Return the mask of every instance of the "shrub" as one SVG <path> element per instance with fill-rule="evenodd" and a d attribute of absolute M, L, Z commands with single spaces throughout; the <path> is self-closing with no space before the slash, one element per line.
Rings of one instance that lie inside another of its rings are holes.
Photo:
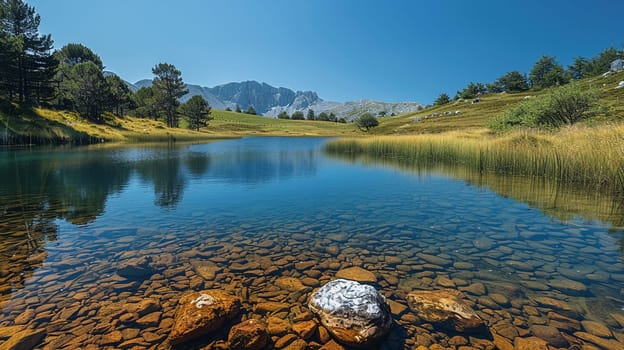
<path fill-rule="evenodd" d="M 379 121 L 371 114 L 369 113 L 365 113 L 356 120 L 356 122 L 357 126 L 361 129 L 365 129 L 367 131 L 371 128 L 375 127 L 379 125 Z"/>
<path fill-rule="evenodd" d="M 527 127 L 531 128 L 542 127 L 559 127 L 563 125 L 570 125 L 593 116 L 598 112 L 597 95 L 595 91 L 581 91 L 577 85 L 573 84 L 558 88 L 546 94 L 528 100 L 521 103 L 490 123 L 490 127 L 497 130 L 504 130 L 516 127 Z"/>

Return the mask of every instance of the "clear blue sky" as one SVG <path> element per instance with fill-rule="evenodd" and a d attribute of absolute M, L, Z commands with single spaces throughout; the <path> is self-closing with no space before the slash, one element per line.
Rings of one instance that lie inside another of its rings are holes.
<path fill-rule="evenodd" d="M 471 81 L 490 82 L 510 70 L 529 71 L 533 63 L 543 54 L 555 55 L 561 64 L 567 65 L 577 56 L 592 56 L 610 45 L 622 50 L 624 1 L 618 0 L 527 0 L 521 1 L 411 0 L 181 0 L 171 1 L 149 0 L 118 0 L 96 1 L 74 0 L 29 0 L 42 17 L 40 32 L 52 34 L 57 49 L 70 42 L 83 43 L 100 55 L 107 68 L 130 82 L 152 77 L 150 68 L 159 62 L 173 63 L 182 71 L 184 80 L 189 83 L 211 86 L 233 81 L 254 80 L 298 90 L 315 90 L 323 99 L 341 101 L 367 98 L 388 101 L 414 101 L 430 104 L 441 91 L 453 94 Z"/>

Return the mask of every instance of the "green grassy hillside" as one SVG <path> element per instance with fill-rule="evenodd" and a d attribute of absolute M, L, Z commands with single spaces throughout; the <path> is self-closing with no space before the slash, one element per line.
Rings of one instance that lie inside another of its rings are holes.
<path fill-rule="evenodd" d="M 127 142 L 145 142 L 174 140 L 187 141 L 254 135 L 281 136 L 353 136 L 361 133 L 353 124 L 312 121 L 302 121 L 284 120 L 217 110 L 212 113 L 214 120 L 210 121 L 209 126 L 197 132 L 183 128 L 186 124 L 182 122 L 181 128 L 169 128 L 162 122 L 145 118 L 129 117 L 120 118 L 110 114 L 106 115 L 104 124 L 97 124 L 83 118 L 72 112 L 50 110 L 41 108 L 28 109 L 6 104 L 0 108 L 0 143 L 23 144 L 76 143 L 82 144 L 106 141 Z"/>
<path fill-rule="evenodd" d="M 548 90 L 508 94 L 488 94 L 480 97 L 481 102 L 474 104 L 469 100 L 451 102 L 445 105 L 430 107 L 418 112 L 404 114 L 394 117 L 381 118 L 379 126 L 368 132 L 375 135 L 438 133 L 448 131 L 469 129 L 486 127 L 491 119 L 498 116 L 526 99 L 548 92 Z M 584 79 L 578 82 L 581 89 L 596 88 L 599 92 L 599 104 L 608 108 L 606 113 L 584 122 L 586 124 L 593 124 L 605 121 L 624 121 L 624 88 L 618 89 L 613 88 L 620 82 L 624 80 L 624 71 L 605 77 L 596 77 Z M 420 121 L 414 120 L 420 117 Z M 454 113 L 460 111 L 459 115 Z M 449 115 L 445 115 L 448 111 Z"/>

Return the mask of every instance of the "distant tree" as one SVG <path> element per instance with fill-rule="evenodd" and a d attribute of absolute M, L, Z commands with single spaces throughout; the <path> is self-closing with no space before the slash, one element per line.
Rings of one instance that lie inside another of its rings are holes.
<path fill-rule="evenodd" d="M 181 115 L 182 115 L 188 120 L 188 129 L 199 131 L 200 127 L 205 127 L 208 125 L 208 121 L 213 119 L 211 115 L 211 109 L 208 103 L 202 96 L 198 95 L 194 95 L 186 102 L 180 105 L 179 110 Z"/>
<path fill-rule="evenodd" d="M 336 120 L 338 121 L 336 122 L 341 123 L 347 123 L 347 120 L 343 117 L 340 118 Z"/>
<path fill-rule="evenodd" d="M 102 71 L 104 68 L 103 63 L 100 57 L 96 54 L 89 48 L 81 44 L 75 43 L 69 43 L 54 53 L 55 58 L 60 62 L 58 63 L 68 66 L 72 66 L 76 64 L 83 63 L 89 61 L 95 63 Z"/>
<path fill-rule="evenodd" d="M 134 102 L 132 98 L 132 93 L 129 88 L 127 84 L 118 76 L 113 74 L 106 77 L 105 79 L 108 86 L 109 94 L 110 99 L 108 104 L 110 107 L 113 113 L 120 117 L 124 117 L 124 111 L 127 111 L 129 109 L 134 108 Z"/>
<path fill-rule="evenodd" d="M 256 115 L 257 113 L 254 107 L 250 105 L 246 111 L 245 113 L 248 114 L 252 115 Z"/>
<path fill-rule="evenodd" d="M 179 127 L 178 109 L 179 103 L 178 99 L 188 92 L 181 76 L 181 73 L 174 65 L 166 63 L 159 63 L 151 70 L 155 76 L 152 82 L 156 104 L 159 110 L 164 114 L 166 123 L 168 127 Z"/>
<path fill-rule="evenodd" d="M 135 93 L 132 96 L 134 107 L 132 114 L 139 117 L 147 117 L 156 120 L 158 119 L 158 107 L 155 98 L 154 91 L 152 87 L 142 87 Z"/>
<path fill-rule="evenodd" d="M 568 66 L 568 71 L 570 72 L 572 79 L 577 80 L 589 76 L 591 69 L 590 65 L 590 61 L 584 58 L 579 56 L 574 60 L 572 64 Z"/>
<path fill-rule="evenodd" d="M 505 74 L 497 79 L 496 83 L 501 87 L 502 91 L 512 92 L 516 92 L 525 91 L 529 89 L 528 81 L 525 75 L 516 70 L 514 70 Z"/>
<path fill-rule="evenodd" d="M 370 129 L 379 125 L 379 121 L 371 114 L 369 113 L 365 113 L 357 119 L 356 120 L 356 125 L 361 129 L 363 129 L 367 131 Z"/>
<path fill-rule="evenodd" d="M 329 117 L 328 115 L 328 120 L 334 122 L 338 122 L 338 120 L 336 116 L 333 112 L 330 112 Z"/>
<path fill-rule="evenodd" d="M 315 120 L 320 121 L 330 121 L 329 116 L 326 112 L 322 112 L 320 113 L 319 113 Z"/>
<path fill-rule="evenodd" d="M 53 42 L 50 35 L 39 35 L 38 30 L 40 22 L 40 16 L 36 14 L 35 9 L 21 0 L 2 0 L 0 6 L 0 92 L 10 100 L 15 100 L 19 102 L 39 102 L 48 101 L 54 94 L 53 79 L 58 62 L 51 53 Z"/>
<path fill-rule="evenodd" d="M 313 110 L 308 108 L 307 113 L 306 119 L 309 120 L 315 120 L 315 114 Z"/>
<path fill-rule="evenodd" d="M 467 87 L 462 90 L 463 91 L 458 92 L 458 96 L 461 98 L 466 99 L 470 99 L 487 92 L 487 90 L 486 86 L 482 83 L 478 83 L 470 82 Z"/>
<path fill-rule="evenodd" d="M 291 119 L 294 120 L 303 120 L 305 119 L 304 115 L 302 111 L 296 111 L 292 114 Z"/>
<path fill-rule="evenodd" d="M 286 111 L 282 111 L 277 115 L 278 119 L 290 119 L 290 117 Z"/>
<path fill-rule="evenodd" d="M 102 122 L 102 112 L 107 109 L 110 98 L 110 92 L 109 87 L 99 67 L 93 62 L 89 61 L 77 64 L 71 67 L 69 78 L 63 82 L 64 88 L 68 93 L 75 109 L 84 117 L 98 123 Z"/>
<path fill-rule="evenodd" d="M 505 90 L 502 84 L 501 84 L 498 80 L 491 83 L 486 84 L 486 88 L 489 94 L 490 93 L 500 93 L 504 91 L 506 91 Z"/>
<path fill-rule="evenodd" d="M 532 87 L 536 89 L 541 89 L 566 84 L 569 80 L 562 66 L 558 64 L 554 57 L 544 55 L 536 62 L 530 72 L 529 77 Z"/>
<path fill-rule="evenodd" d="M 230 112 L 233 110 L 229 107 L 228 107 L 224 110 Z"/>
<path fill-rule="evenodd" d="M 434 105 L 443 105 L 448 103 L 452 101 L 451 100 L 448 94 L 444 93 L 441 93 L 436 99 L 434 102 Z"/>
<path fill-rule="evenodd" d="M 238 113 L 242 113 L 241 107 L 238 105 L 236 105 L 236 107 L 235 112 Z"/>
<path fill-rule="evenodd" d="M 624 51 L 619 51 L 612 47 L 610 47 L 600 52 L 597 56 L 592 58 L 589 63 L 589 67 L 587 76 L 594 76 L 602 74 L 610 70 L 610 66 L 613 61 L 619 58 L 624 58 Z"/>
<path fill-rule="evenodd" d="M 387 113 L 385 110 L 383 111 L 378 112 L 378 116 L 381 117 L 385 117 Z"/>

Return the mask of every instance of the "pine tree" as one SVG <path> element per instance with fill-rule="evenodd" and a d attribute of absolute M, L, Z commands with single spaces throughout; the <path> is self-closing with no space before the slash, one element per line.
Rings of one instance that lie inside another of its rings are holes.
<path fill-rule="evenodd" d="M 20 102 L 41 102 L 49 100 L 54 94 L 53 79 L 58 63 L 51 53 L 53 42 L 50 35 L 39 35 L 38 30 L 40 22 L 40 16 L 36 13 L 34 8 L 29 6 L 23 0 L 3 0 L 0 9 L 0 48 L 2 52 L 0 56 L 0 84 L 5 95 L 10 99 Z"/>
<path fill-rule="evenodd" d="M 569 80 L 562 66 L 558 64 L 555 58 L 551 56 L 542 56 L 534 65 L 529 75 L 530 81 L 533 88 L 540 89 L 566 84 Z"/>
<path fill-rule="evenodd" d="M 165 116 L 166 123 L 168 127 L 179 127 L 178 109 L 179 103 L 178 99 L 188 92 L 181 76 L 181 73 L 174 65 L 166 63 L 160 63 L 152 69 L 154 76 L 152 87 L 153 85 L 155 100 L 158 108 Z"/>
<path fill-rule="evenodd" d="M 436 99 L 434 103 L 434 105 L 443 105 L 450 102 L 451 100 L 448 94 L 444 93 L 441 93 Z"/>
<path fill-rule="evenodd" d="M 213 119 L 211 116 L 211 108 L 208 103 L 203 97 L 198 95 L 194 95 L 187 102 L 182 104 L 179 109 L 181 114 L 188 120 L 188 129 L 199 131 L 200 127 L 205 127 L 208 125 L 208 121 Z"/>
<path fill-rule="evenodd" d="M 110 99 L 107 104 L 108 104 L 114 114 L 120 117 L 123 117 L 126 110 L 134 107 L 134 102 L 132 99 L 132 93 L 129 88 L 127 84 L 118 76 L 113 74 L 108 76 L 105 78 L 109 92 L 109 97 Z"/>

